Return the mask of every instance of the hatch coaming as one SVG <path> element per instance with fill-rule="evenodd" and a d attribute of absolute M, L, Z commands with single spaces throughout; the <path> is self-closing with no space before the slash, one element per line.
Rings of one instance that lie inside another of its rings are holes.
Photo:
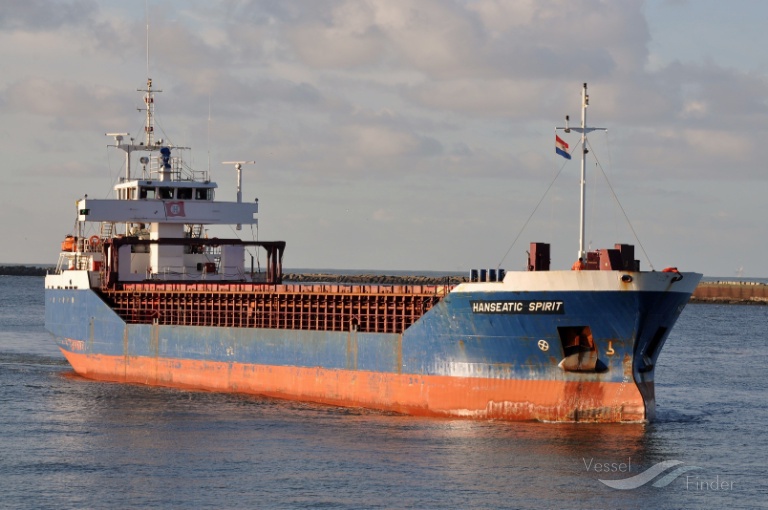
<path fill-rule="evenodd" d="M 225 327 L 324 331 L 401 334 L 417 321 L 445 296 L 449 289 L 443 286 L 427 285 L 406 285 L 270 284 L 183 282 L 162 283 L 145 282 L 141 283 L 123 283 L 113 288 L 102 289 L 101 294 L 110 307 L 128 323 L 143 324 L 155 323 L 173 326 Z"/>

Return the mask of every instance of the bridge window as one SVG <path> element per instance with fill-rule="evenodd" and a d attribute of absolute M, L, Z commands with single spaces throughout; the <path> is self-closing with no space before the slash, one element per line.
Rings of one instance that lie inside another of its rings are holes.
<path fill-rule="evenodd" d="M 190 188 L 178 188 L 176 194 L 176 198 L 182 200 L 191 200 L 193 195 L 193 190 Z"/>

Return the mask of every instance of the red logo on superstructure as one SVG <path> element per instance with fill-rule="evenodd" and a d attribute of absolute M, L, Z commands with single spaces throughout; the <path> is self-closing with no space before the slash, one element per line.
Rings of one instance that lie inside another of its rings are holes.
<path fill-rule="evenodd" d="M 174 202 L 166 202 L 165 205 L 166 217 L 185 217 L 184 202 L 179 201 Z"/>

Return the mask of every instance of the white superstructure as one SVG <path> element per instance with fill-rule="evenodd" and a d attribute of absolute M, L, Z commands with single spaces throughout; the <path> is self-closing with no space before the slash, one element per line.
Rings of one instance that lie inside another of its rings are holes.
<path fill-rule="evenodd" d="M 207 171 L 196 171 L 186 165 L 182 155 L 188 148 L 175 146 L 154 137 L 154 92 L 150 78 L 143 92 L 146 106 L 145 140 L 139 143 L 127 133 L 108 133 L 114 140 L 114 147 L 125 152 L 125 176 L 114 187 L 114 197 L 109 199 L 91 199 L 86 196 L 77 201 L 77 231 L 63 242 L 57 275 L 70 271 L 89 271 L 92 285 L 99 281 L 99 273 L 105 265 L 122 281 L 137 281 L 160 278 L 164 280 L 195 279 L 226 280 L 245 280 L 245 245 L 258 243 L 240 243 L 236 240 L 224 240 L 220 243 L 205 240 L 205 225 L 257 225 L 258 201 L 243 204 L 240 189 L 240 165 L 235 165 L 238 172 L 238 193 L 236 202 L 215 201 L 216 183 L 211 182 Z M 138 161 L 141 170 L 133 171 L 132 165 L 138 162 L 131 156 L 137 152 L 142 154 Z"/>

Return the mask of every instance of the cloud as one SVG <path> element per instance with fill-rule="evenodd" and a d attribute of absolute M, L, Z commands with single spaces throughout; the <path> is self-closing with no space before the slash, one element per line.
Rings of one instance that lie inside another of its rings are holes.
<path fill-rule="evenodd" d="M 353 149 L 354 153 L 362 157 L 369 157 L 374 160 L 380 158 L 390 158 L 402 156 L 415 156 L 428 157 L 440 153 L 443 149 L 436 140 L 400 130 L 396 130 L 386 126 L 367 124 L 350 124 L 343 129 L 342 134 L 349 142 L 349 146 Z"/>
<path fill-rule="evenodd" d="M 382 208 L 374 211 L 372 215 L 372 219 L 377 222 L 381 222 L 386 223 L 390 222 L 397 217 L 391 210 Z"/>
<path fill-rule="evenodd" d="M 317 68 L 349 68 L 379 65 L 390 68 L 409 68 L 435 80 L 491 78 L 560 78 L 578 73 L 585 76 L 604 76 L 617 69 L 632 70 L 647 59 L 645 44 L 650 37 L 640 11 L 642 2 L 625 2 L 619 5 L 614 2 L 499 2 L 495 1 L 461 2 L 388 0 L 360 2 L 336 2 L 329 5 L 330 13 L 320 19 L 301 21 L 287 28 L 287 42 L 303 62 Z M 572 23 L 580 15 L 580 24 Z"/>
<path fill-rule="evenodd" d="M 98 11 L 98 4 L 90 0 L 59 1 L 53 4 L 49 1 L 43 0 L 26 0 L 13 2 L 4 2 L 0 10 L 0 30 L 47 31 L 69 25 L 79 25 L 86 22 L 94 12 Z"/>
<path fill-rule="evenodd" d="M 109 124 L 129 110 L 120 108 L 121 102 L 116 98 L 124 96 L 107 87 L 68 81 L 55 82 L 42 78 L 30 78 L 12 83 L 2 94 L 4 111 L 11 114 L 34 115 L 50 119 L 50 126 L 56 129 L 97 130 L 109 129 Z M 91 115 L 95 110 L 99 115 Z"/>
<path fill-rule="evenodd" d="M 643 1 L 536 0 L 307 0 L 202 1 L 150 0 L 150 75 L 158 89 L 156 119 L 176 144 L 194 147 L 193 164 L 231 160 L 258 160 L 250 171 L 263 204 L 273 200 L 264 225 L 274 211 L 295 236 L 315 235 L 302 226 L 307 219 L 332 231 L 353 216 L 360 231 L 375 223 L 378 229 L 363 239 L 375 243 L 379 234 L 408 246 L 434 235 L 434 251 L 426 263 L 453 267 L 478 254 L 468 249 L 447 250 L 440 240 L 460 237 L 478 243 L 488 235 L 506 251 L 503 228 L 518 228 L 563 162 L 553 154 L 552 128 L 567 114 L 577 123 L 582 82 L 590 84 L 589 122 L 609 129 L 608 135 L 595 134 L 589 139 L 618 192 L 629 190 L 649 230 L 659 223 L 654 214 L 672 214 L 686 203 L 680 229 L 698 228 L 708 206 L 735 215 L 726 202 L 707 201 L 727 184 L 736 198 L 744 181 L 761 182 L 768 84 L 759 64 L 739 67 L 653 44 L 664 26 L 650 16 L 655 10 Z M 83 180 L 60 191 L 76 197 L 90 175 L 119 174 L 120 154 L 93 157 L 106 143 L 103 132 L 125 129 L 140 134 L 143 122 L 141 89 L 147 77 L 145 9 L 116 1 L 63 0 L 55 2 L 8 2 L 0 10 L 0 57 L 5 65 L 0 80 L 0 111 L 6 120 L 0 142 L 8 160 L 29 174 L 55 168 Z M 225 197 L 232 173 L 215 165 L 214 170 Z M 551 200 L 574 198 L 557 183 Z M 413 253 L 402 253 L 397 265 L 411 265 Z M 694 5 L 683 3 L 679 15 L 694 11 Z M 113 183 L 108 175 L 99 184 L 108 191 Z M 708 45 L 686 45 L 706 55 Z M 562 180 L 574 179 L 575 172 L 566 167 Z M 350 251 L 341 243 L 327 254 Z M 336 241 L 351 243 L 348 229 Z M 53 204 L 44 217 L 58 218 Z M 42 232 L 47 225 L 29 226 Z"/>
<path fill-rule="evenodd" d="M 413 86 L 403 87 L 402 91 L 405 98 L 422 107 L 435 110 L 452 111 L 467 115 L 482 117 L 494 117 L 499 116 L 513 119 L 528 119 L 535 115 L 541 115 L 542 106 L 550 103 L 556 89 L 553 85 L 534 81 L 496 80 L 487 80 L 465 79 L 467 80 L 429 81 Z"/>

